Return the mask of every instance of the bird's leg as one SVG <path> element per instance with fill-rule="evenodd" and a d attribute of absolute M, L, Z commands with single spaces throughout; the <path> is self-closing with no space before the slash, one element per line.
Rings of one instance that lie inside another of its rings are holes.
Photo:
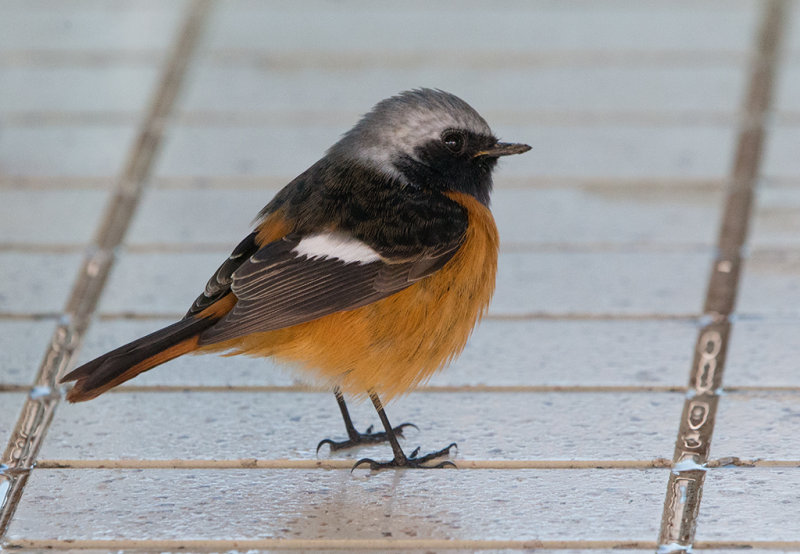
<path fill-rule="evenodd" d="M 356 430 L 353 423 L 339 386 L 334 388 L 334 393 L 342 415 L 349 439 L 342 441 L 334 441 L 330 439 L 324 439 L 317 445 L 317 453 L 323 445 L 328 444 L 331 451 L 344 449 L 366 444 L 373 444 L 387 441 L 389 438 L 385 431 L 372 433 L 373 426 L 368 427 L 365 433 L 361 433 Z M 404 423 L 392 429 L 393 434 L 403 437 L 403 428 L 408 427 L 418 428 L 417 426 L 411 423 Z"/>
<path fill-rule="evenodd" d="M 372 470 L 377 470 L 387 468 L 440 468 L 449 466 L 456 467 L 454 463 L 448 460 L 439 463 L 434 465 L 426 466 L 422 464 L 443 456 L 449 455 L 451 448 L 457 447 L 456 443 L 452 443 L 443 449 L 428 454 L 424 456 L 418 457 L 419 448 L 415 449 L 410 456 L 406 456 L 399 444 L 395 431 L 392 427 L 386 415 L 380 400 L 375 392 L 370 392 L 370 397 L 377 411 L 385 430 L 394 454 L 393 460 L 386 462 L 377 462 L 374 460 L 366 458 L 360 460 L 354 465 L 352 469 L 356 468 L 362 464 L 368 464 Z"/>

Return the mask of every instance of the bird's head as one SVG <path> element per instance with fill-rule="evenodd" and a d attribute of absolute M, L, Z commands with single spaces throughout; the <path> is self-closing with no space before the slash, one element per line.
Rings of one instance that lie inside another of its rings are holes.
<path fill-rule="evenodd" d="M 329 155 L 359 163 L 412 187 L 469 193 L 488 206 L 492 186 L 491 173 L 499 157 L 529 151 L 530 147 L 524 144 L 499 142 L 484 119 L 468 104 L 456 96 L 443 91 L 423 88 L 401 93 L 380 102 L 331 148 Z"/>

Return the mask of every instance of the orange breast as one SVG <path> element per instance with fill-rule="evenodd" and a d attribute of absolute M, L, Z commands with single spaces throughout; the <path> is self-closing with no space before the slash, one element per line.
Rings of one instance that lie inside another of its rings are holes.
<path fill-rule="evenodd" d="M 230 353 L 254 356 L 273 356 L 278 360 L 296 365 L 329 382 L 337 384 L 347 393 L 358 396 L 373 390 L 386 400 L 408 391 L 431 376 L 461 352 L 475 324 L 485 312 L 494 291 L 498 248 L 498 234 L 490 211 L 470 195 L 451 193 L 450 197 L 468 209 L 469 223 L 464 244 L 441 270 L 404 290 L 382 300 L 353 310 L 332 314 L 316 320 L 284 329 L 254 334 L 214 346 L 214 350 L 232 349 Z"/>

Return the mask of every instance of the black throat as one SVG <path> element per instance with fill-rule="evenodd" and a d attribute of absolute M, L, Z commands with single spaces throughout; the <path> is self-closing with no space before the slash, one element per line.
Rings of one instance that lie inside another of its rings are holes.
<path fill-rule="evenodd" d="M 393 165 L 410 183 L 423 189 L 439 192 L 453 191 L 469 194 L 488 207 L 493 185 L 491 173 L 497 162 L 496 158 L 481 156 L 475 157 L 476 148 L 472 148 L 459 155 L 453 155 L 445 151 L 439 141 L 432 141 L 424 146 L 416 149 L 413 156 L 402 155 L 393 160 Z"/>

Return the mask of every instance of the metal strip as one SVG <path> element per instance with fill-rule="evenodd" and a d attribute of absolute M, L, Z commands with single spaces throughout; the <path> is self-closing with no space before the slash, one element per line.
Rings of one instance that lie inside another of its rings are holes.
<path fill-rule="evenodd" d="M 190 4 L 184 22 L 141 126 L 92 244 L 85 257 L 63 315 L 60 319 L 40 367 L 36 379 L 0 462 L 0 542 L 4 536 L 26 484 L 59 401 L 61 393 L 56 384 L 56 378 L 74 362 L 75 354 L 88 327 L 115 258 L 114 250 L 122 242 L 150 173 L 156 153 L 162 141 L 164 122 L 171 111 L 178 91 L 209 11 L 208 1 Z"/>
<path fill-rule="evenodd" d="M 783 33 L 785 0 L 771 0 L 764 3 L 763 17 L 755 45 L 756 57 L 753 61 L 729 187 L 726 195 L 724 212 L 718 238 L 718 254 L 713 264 L 704 307 L 706 323 L 699 331 L 689 381 L 689 390 L 685 401 L 673 459 L 674 465 L 668 482 L 659 538 L 660 552 L 684 552 L 692 548 L 715 420 L 731 328 L 730 316 L 734 310 L 742 262 L 741 251 L 747 237 L 753 195 L 761 165 L 767 113 L 770 108 L 779 47 Z"/>

